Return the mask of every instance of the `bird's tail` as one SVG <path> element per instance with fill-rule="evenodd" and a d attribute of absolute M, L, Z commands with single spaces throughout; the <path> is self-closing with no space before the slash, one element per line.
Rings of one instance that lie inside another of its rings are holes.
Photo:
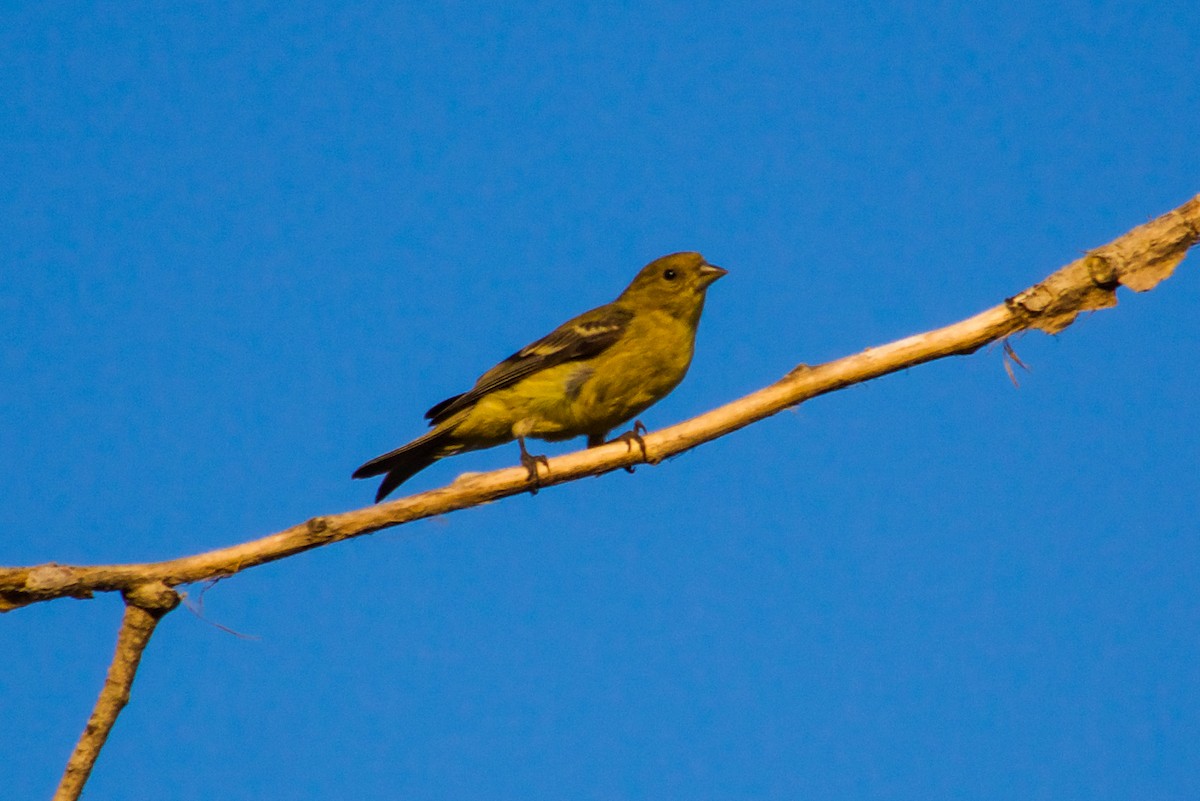
<path fill-rule="evenodd" d="M 360 479 L 385 474 L 375 498 L 376 504 L 408 479 L 454 449 L 453 447 L 447 449 L 446 435 L 450 433 L 447 429 L 435 429 L 401 447 L 372 459 L 355 470 L 351 478 Z"/>

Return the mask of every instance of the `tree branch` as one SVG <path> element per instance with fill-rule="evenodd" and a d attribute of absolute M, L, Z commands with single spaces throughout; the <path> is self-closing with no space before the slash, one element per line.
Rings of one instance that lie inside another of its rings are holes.
<path fill-rule="evenodd" d="M 656 463 L 815 397 L 945 356 L 971 353 L 986 344 L 1034 327 L 1053 334 L 1070 325 L 1081 312 L 1114 306 L 1119 285 L 1146 292 L 1169 275 L 1200 236 L 1200 194 L 1178 208 L 1135 229 L 1057 271 L 1038 284 L 969 319 L 813 367 L 801 365 L 770 386 L 693 419 L 645 436 L 646 453 L 620 442 L 556 457 L 549 462 L 549 473 L 540 477 L 541 488 L 643 462 Z M 263 538 L 196 555 L 162 562 L 95 566 L 68 566 L 51 563 L 32 567 L 0 568 L 0 612 L 37 602 L 64 597 L 86 598 L 99 591 L 128 591 L 147 582 L 159 582 L 170 587 L 227 576 L 310 549 L 425 518 L 474 506 L 530 490 L 525 468 L 508 468 L 482 474 L 464 474 L 448 486 L 358 510 L 318 517 Z"/>
<path fill-rule="evenodd" d="M 161 583 L 143 584 L 125 593 L 126 607 L 113 659 L 93 711 L 68 762 L 53 801 L 77 801 L 118 716 L 129 701 L 131 688 L 143 653 L 160 618 L 178 605 L 180 598 L 177 592 Z"/>

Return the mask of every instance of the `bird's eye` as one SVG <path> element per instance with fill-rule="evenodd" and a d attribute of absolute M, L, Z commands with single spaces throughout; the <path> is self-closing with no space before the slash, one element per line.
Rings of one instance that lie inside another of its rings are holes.
<path fill-rule="evenodd" d="M 672 269 L 666 269 L 663 274 L 663 278 L 669 281 L 672 281 L 676 279 L 677 275 L 676 271 Z"/>

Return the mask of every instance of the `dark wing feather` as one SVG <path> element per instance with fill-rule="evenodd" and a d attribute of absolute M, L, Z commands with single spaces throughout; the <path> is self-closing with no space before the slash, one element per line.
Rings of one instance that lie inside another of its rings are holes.
<path fill-rule="evenodd" d="M 425 415 L 432 425 L 436 425 L 459 411 L 468 408 L 488 393 L 509 387 L 536 372 L 568 362 L 591 358 L 603 352 L 621 337 L 633 316 L 631 311 L 611 305 L 589 311 L 567 322 L 549 334 L 523 348 L 483 374 L 468 392 L 447 399 L 433 406 Z"/>
<path fill-rule="evenodd" d="M 436 404 L 425 413 L 425 418 L 430 421 L 430 425 L 434 425 L 438 421 L 444 418 L 443 412 L 461 398 L 464 396 L 460 394 L 446 399 Z"/>

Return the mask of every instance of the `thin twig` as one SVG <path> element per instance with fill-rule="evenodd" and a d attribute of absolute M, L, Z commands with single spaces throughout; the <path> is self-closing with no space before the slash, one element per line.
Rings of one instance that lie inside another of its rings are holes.
<path fill-rule="evenodd" d="M 126 605 L 114 655 L 95 706 L 70 758 L 53 799 L 57 801 L 75 801 L 79 798 L 100 753 L 120 713 L 129 701 L 131 688 L 143 653 L 161 617 L 178 604 L 179 595 L 161 582 L 139 587 L 126 593 Z"/>
<path fill-rule="evenodd" d="M 1020 331 L 1036 329 L 1055 334 L 1070 325 L 1080 313 L 1114 306 L 1118 286 L 1145 292 L 1167 277 L 1200 236 L 1200 199 L 1199 195 L 1178 208 L 1139 227 L 1061 269 L 1030 288 L 969 319 L 816 366 L 801 365 L 770 386 L 693 419 L 644 436 L 644 452 L 619 442 L 549 459 L 549 473 L 538 480 L 542 488 L 644 462 L 652 465 L 813 398 L 945 356 L 966 354 Z M 267 537 L 171 561 L 122 565 L 70 566 L 51 563 L 32 567 L 0 568 L 0 612 L 60 597 L 89 598 L 95 592 L 122 591 L 153 580 L 174 586 L 230 576 L 240 571 L 321 546 L 529 491 L 528 470 L 518 467 L 461 477 L 445 487 L 354 511 L 317 517 Z"/>
<path fill-rule="evenodd" d="M 1052 274 L 1042 282 L 969 319 L 815 367 L 799 365 L 774 384 L 696 418 L 644 437 L 640 452 L 616 443 L 558 457 L 538 484 L 545 487 L 643 462 L 653 464 L 793 407 L 810 398 L 946 356 L 971 353 L 986 344 L 1034 327 L 1053 334 L 1070 325 L 1081 312 L 1114 306 L 1119 285 L 1146 292 L 1168 276 L 1200 236 L 1200 199 L 1199 195 L 1182 206 L 1134 230 Z M 66 769 L 55 800 L 77 800 L 116 719 L 128 701 L 137 666 L 159 619 L 179 603 L 178 585 L 229 577 L 244 569 L 377 530 L 473 506 L 529 490 L 527 470 L 512 468 L 479 475 L 464 476 L 446 487 L 351 512 L 320 517 L 269 536 L 230 547 L 166 562 L 97 566 L 68 566 L 51 563 L 34 567 L 0 568 L 0 612 L 60 597 L 88 598 L 98 591 L 123 591 L 127 604 L 115 654 L 97 703 Z M 1006 341 L 1005 355 L 1022 364 Z"/>

